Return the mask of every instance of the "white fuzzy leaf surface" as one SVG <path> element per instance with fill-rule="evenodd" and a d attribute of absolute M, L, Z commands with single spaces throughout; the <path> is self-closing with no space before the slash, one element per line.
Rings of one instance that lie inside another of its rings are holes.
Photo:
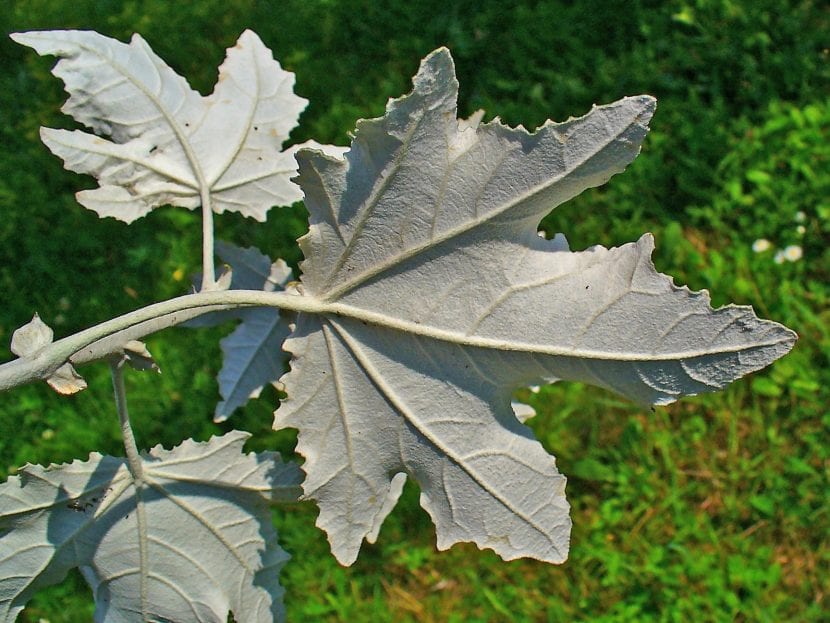
<path fill-rule="evenodd" d="M 294 74 L 284 71 L 255 33 L 245 30 L 221 66 L 214 93 L 204 98 L 158 57 L 138 34 L 128 44 L 88 31 L 36 31 L 11 35 L 16 42 L 32 47 L 41 55 L 52 54 L 61 57 L 52 72 L 64 81 L 70 96 L 62 110 L 93 130 L 96 134 L 43 128 L 40 134 L 45 144 L 74 172 L 94 175 L 101 187 L 77 193 L 78 202 L 101 215 L 129 222 L 164 204 L 195 208 L 209 195 L 214 212 L 235 211 L 264 222 L 269 207 L 290 204 L 302 198 L 298 188 L 288 180 L 296 173 L 295 147 L 282 152 L 281 147 L 308 101 L 293 94 Z"/>
<path fill-rule="evenodd" d="M 275 453 L 242 454 L 243 445 L 249 434 L 235 431 L 201 444 L 188 440 L 169 452 L 158 446 L 142 457 L 144 482 L 138 483 L 131 477 L 124 459 L 92 454 L 88 461 L 44 468 L 30 465 L 0 486 L 0 621 L 12 622 L 38 588 L 61 582 L 69 570 L 78 567 L 93 590 L 96 605 L 95 621 L 110 623 L 173 621 L 180 623 L 225 622 L 230 611 L 237 621 L 268 622 L 283 619 L 282 593 L 277 573 L 289 556 L 277 545 L 268 504 L 273 501 L 293 501 L 299 493 L 300 471 L 294 464 L 283 464 Z"/>
<path fill-rule="evenodd" d="M 530 557 L 560 563 L 568 556 L 570 524 L 563 475 L 510 406 L 515 388 L 563 379 L 595 384 L 642 403 L 666 404 L 681 396 L 715 390 L 785 354 L 794 344 L 795 334 L 780 325 L 757 319 L 750 308 L 731 306 L 712 311 L 707 294 L 679 288 L 653 268 L 651 235 L 618 248 L 570 252 L 561 236 L 549 241 L 537 235 L 538 222 L 552 209 L 586 189 L 604 183 L 637 156 L 656 102 L 649 96 L 629 97 L 563 123 L 548 122 L 534 133 L 495 122 L 479 125 L 480 115 L 460 122 L 456 114 L 457 85 L 451 55 L 443 48 L 424 59 L 410 95 L 389 102 L 384 118 L 360 121 L 345 161 L 306 151 L 300 152 L 300 182 L 310 214 L 310 232 L 300 240 L 305 255 L 302 294 L 314 304 L 297 316 L 296 328 L 284 347 L 293 355 L 291 372 L 282 378 L 289 398 L 276 413 L 275 426 L 299 428 L 298 451 L 306 457 L 304 493 L 319 504 L 318 524 L 327 532 L 335 556 L 346 565 L 355 560 L 364 537 L 373 540 L 400 493 L 405 473 L 421 486 L 421 503 L 435 521 L 439 549 L 464 540 L 495 551 L 504 558 Z"/>
<path fill-rule="evenodd" d="M 214 414 L 214 421 L 219 422 L 227 420 L 237 408 L 245 405 L 251 397 L 257 396 L 266 384 L 275 385 L 284 371 L 285 355 L 281 347 L 290 332 L 286 314 L 273 307 L 258 307 L 223 311 L 207 314 L 187 323 L 192 328 L 212 326 L 232 320 L 242 320 L 235 330 L 221 341 L 223 364 L 218 376 L 219 387 L 223 400 L 218 402 Z M 290 267 L 281 259 L 274 261 L 255 248 L 241 248 L 226 242 L 216 241 L 216 252 L 223 262 L 230 267 L 232 276 L 230 289 L 262 290 L 270 292 L 283 290 L 293 276 Z"/>
<path fill-rule="evenodd" d="M 232 333 L 221 341 L 223 356 L 223 365 L 218 376 L 219 387 L 223 400 L 217 404 L 214 415 L 214 421 L 219 422 L 227 420 L 236 409 L 245 405 L 251 396 L 257 396 L 265 384 L 276 384 L 283 373 L 285 358 L 281 347 L 290 332 L 288 324 L 276 309 L 268 308 L 256 308 L 247 310 L 241 316 L 242 321 Z"/>

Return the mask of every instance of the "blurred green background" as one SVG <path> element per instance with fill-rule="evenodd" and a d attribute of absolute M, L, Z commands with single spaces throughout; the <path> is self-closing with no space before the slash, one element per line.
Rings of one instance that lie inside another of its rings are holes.
<path fill-rule="evenodd" d="M 450 47 L 458 66 L 461 116 L 483 107 L 488 115 L 533 129 L 549 117 L 560 121 L 626 95 L 650 92 L 660 102 L 642 153 L 624 174 L 564 205 L 542 223 L 547 232 L 564 231 L 576 249 L 599 243 L 610 247 L 655 232 L 657 268 L 693 289 L 709 288 L 715 304 L 743 303 L 797 331 L 801 338 L 791 355 L 722 392 L 647 412 L 593 388 L 565 384 L 517 394 L 539 412 L 530 423 L 567 477 L 574 524 L 570 561 L 559 567 L 526 560 L 507 562 L 467 544 L 437 553 L 433 528 L 411 484 L 374 545 L 366 545 L 353 568 L 338 567 L 314 522 L 317 509 L 304 503 L 273 513 L 283 546 L 294 556 L 283 573 L 289 621 L 827 621 L 830 617 L 828 478 L 830 467 L 830 284 L 830 4 L 817 1 L 756 0 L 519 2 L 421 0 L 417 2 L 201 0 L 197 2 L 90 0 L 6 0 L 0 4 L 2 31 L 53 28 L 90 28 L 122 40 L 139 31 L 165 60 L 203 93 L 209 93 L 225 51 L 245 28 L 254 29 L 285 67 L 297 73 L 297 92 L 311 101 L 291 139 L 345 144 L 357 118 L 382 115 L 387 98 L 407 92 L 421 58 L 440 44 Z M 10 334 L 36 311 L 62 336 L 139 306 L 183 293 L 201 261 L 198 215 L 166 207 L 129 226 L 97 216 L 76 204 L 73 193 L 95 182 L 67 172 L 39 141 L 38 126 L 75 127 L 58 109 L 66 97 L 47 60 L 0 38 L 0 293 L 0 360 L 8 360 Z M 217 397 L 218 341 L 230 326 L 207 330 L 171 329 L 148 340 L 164 374 L 128 377 L 129 399 L 139 445 L 173 445 L 188 437 L 203 439 L 234 426 L 258 433 L 251 449 L 276 448 L 290 455 L 296 437 L 269 431 L 278 396 L 272 390 L 220 427 L 209 422 Z M 82 370 L 91 388 L 69 399 L 56 396 L 44 384 L 0 395 L 0 479 L 27 462 L 62 462 L 97 451 L 122 454 L 107 368 L 99 364 Z M 265 226 L 231 214 L 217 218 L 218 236 L 297 263 L 301 258 L 294 241 L 307 227 L 300 204 L 272 211 Z M 91 621 L 91 596 L 77 573 L 32 601 L 21 620 L 60 622 Z"/>

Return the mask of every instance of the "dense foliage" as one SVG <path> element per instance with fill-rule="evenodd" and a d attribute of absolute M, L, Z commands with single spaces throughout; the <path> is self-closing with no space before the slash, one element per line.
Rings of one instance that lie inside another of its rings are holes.
<path fill-rule="evenodd" d="M 830 375 L 828 146 L 830 74 L 825 37 L 830 25 L 828 9 L 816 2 L 452 3 L 420 2 L 388 8 L 371 2 L 201 2 L 186 10 L 172 3 L 22 0 L 3 3 L 5 31 L 45 28 L 91 28 L 123 40 L 137 30 L 203 93 L 212 84 L 225 47 L 252 25 L 285 66 L 298 74 L 297 92 L 312 101 L 293 139 L 344 143 L 355 118 L 380 115 L 387 97 L 407 91 L 419 58 L 438 45 L 450 46 L 458 65 L 462 113 L 499 110 L 505 121 L 529 126 L 629 94 L 652 93 L 661 102 L 643 153 L 625 175 L 561 208 L 545 226 L 556 232 L 558 217 L 576 223 L 568 229 L 572 247 L 628 242 L 656 221 L 657 266 L 695 289 L 709 287 L 715 302 L 743 302 L 795 329 L 802 338 L 791 356 L 722 394 L 648 412 L 576 385 L 546 388 L 539 396 L 525 396 L 541 414 L 534 426 L 567 475 L 570 501 L 583 519 L 576 529 L 569 563 L 559 568 L 528 561 L 507 563 L 467 545 L 435 557 L 433 530 L 412 489 L 385 527 L 381 545 L 368 547 L 354 568 L 343 570 L 329 556 L 323 535 L 311 526 L 316 509 L 306 505 L 274 517 L 289 551 L 298 555 L 282 577 L 289 593 L 289 620 L 445 620 L 449 611 L 463 620 L 821 620 L 828 565 L 828 414 Z M 47 72 L 53 61 L 36 59 L 4 39 L 2 54 L 0 195 L 4 216 L 0 230 L 0 286 L 6 294 L 0 318 L 0 359 L 7 360 L 10 334 L 37 309 L 61 336 L 127 310 L 186 291 L 199 262 L 199 217 L 179 211 L 160 211 L 131 226 L 96 218 L 73 200 L 80 178 L 65 171 L 37 140 L 38 126 L 71 127 L 56 110 L 65 96 Z M 0 397 L 0 477 L 26 462 L 65 461 L 98 450 L 119 453 L 118 423 L 111 406 L 107 369 L 84 370 L 92 389 L 67 402 L 37 386 Z M 140 446 L 160 442 L 170 446 L 189 436 L 204 439 L 221 428 L 207 424 L 216 396 L 217 339 L 228 327 L 205 332 L 171 331 L 149 342 L 164 372 L 162 377 L 129 377 L 132 412 Z M 265 228 L 229 214 L 218 219 L 219 236 L 298 262 L 294 239 L 305 230 L 305 214 L 300 205 L 272 213 Z M 29 620 L 86 621 L 90 602 L 77 579 L 37 599 Z M 292 435 L 268 432 L 277 395 L 269 393 L 234 419 L 234 426 L 259 432 L 256 448 L 292 449 Z"/>

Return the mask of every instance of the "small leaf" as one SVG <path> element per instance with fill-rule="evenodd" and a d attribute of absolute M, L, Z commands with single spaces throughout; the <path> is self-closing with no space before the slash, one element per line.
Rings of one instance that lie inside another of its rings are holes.
<path fill-rule="evenodd" d="M 298 188 L 288 180 L 296 173 L 295 149 L 280 150 L 308 101 L 293 94 L 294 76 L 282 68 L 254 32 L 244 31 L 234 47 L 229 49 L 213 94 L 203 98 L 159 58 L 138 34 L 128 45 L 90 31 L 44 31 L 12 34 L 13 40 L 33 48 L 41 55 L 51 54 L 61 57 L 52 72 L 64 81 L 70 96 L 63 110 L 98 134 L 42 128 L 41 137 L 52 152 L 63 159 L 68 169 L 97 177 L 101 185 L 98 189 L 81 191 L 77 196 L 79 203 L 103 216 L 110 216 L 129 223 L 161 205 L 169 204 L 194 209 L 208 193 L 213 212 L 235 211 L 263 222 L 271 205 L 288 205 L 302 198 Z M 314 142 L 306 146 L 324 148 Z"/>
<path fill-rule="evenodd" d="M 214 422 L 226 421 L 236 409 L 242 407 L 253 397 L 257 396 L 266 384 L 278 385 L 278 380 L 283 373 L 285 356 L 281 346 L 290 332 L 288 323 L 275 307 L 238 309 L 209 313 L 184 324 L 190 328 L 212 326 L 231 320 L 241 320 L 240 325 L 228 336 L 221 341 L 223 364 L 218 376 L 220 393 L 224 400 L 217 403 L 214 415 Z M 282 259 L 274 261 L 255 248 L 240 248 L 226 242 L 217 241 L 215 245 L 217 255 L 231 268 L 232 279 L 230 283 L 230 289 L 276 291 L 283 290 L 292 277 L 292 271 Z"/>
<path fill-rule="evenodd" d="M 134 369 L 140 371 L 152 370 L 160 373 L 159 367 L 144 343 L 137 340 L 131 340 L 124 345 L 124 356 L 127 363 Z"/>
<path fill-rule="evenodd" d="M 282 345 L 290 332 L 287 324 L 276 309 L 269 308 L 247 309 L 241 315 L 242 321 L 235 331 L 220 342 L 223 353 L 223 365 L 218 376 L 220 392 L 224 399 L 217 404 L 214 416 L 215 423 L 225 421 L 238 408 L 245 405 L 252 395 L 258 395 L 264 385 L 270 383 L 275 385 L 283 373 L 285 356 L 282 350 Z"/>
<path fill-rule="evenodd" d="M 290 331 L 284 315 L 274 308 L 239 309 L 236 315 L 242 321 L 235 331 L 221 341 L 223 364 L 218 376 L 220 392 L 224 400 L 217 403 L 214 415 L 214 422 L 226 421 L 236 409 L 245 405 L 250 398 L 258 396 L 265 384 L 278 385 L 278 379 L 283 375 L 285 355 L 282 346 Z M 231 285 L 232 289 L 251 289 L 269 291 L 283 290 L 286 283 L 292 279 L 292 271 L 282 259 L 274 262 L 255 248 L 242 249 L 220 241 L 216 246 L 217 254 L 233 268 L 234 278 Z"/>
<path fill-rule="evenodd" d="M 277 575 L 288 556 L 277 544 L 268 503 L 296 500 L 301 474 L 295 465 L 281 463 L 277 453 L 242 454 L 242 447 L 249 434 L 235 431 L 201 444 L 188 440 L 169 452 L 158 446 L 143 456 L 143 481 L 134 481 L 124 459 L 92 454 L 88 461 L 44 468 L 30 465 L 0 486 L 0 622 L 11 623 L 38 589 L 62 581 L 69 569 L 79 568 L 92 589 L 96 605 L 95 620 L 107 623 L 127 621 L 225 622 L 230 611 L 237 621 L 268 623 L 283 619 L 282 594 Z"/>
<path fill-rule="evenodd" d="M 70 363 L 65 363 L 46 379 L 49 386 L 61 395 L 72 395 L 87 388 L 87 382 L 81 377 Z"/>
<path fill-rule="evenodd" d="M 36 312 L 31 321 L 19 328 L 13 333 L 11 343 L 11 352 L 20 357 L 25 357 L 30 356 L 49 344 L 53 342 L 53 332 L 51 328 L 42 321 Z"/>
<path fill-rule="evenodd" d="M 11 352 L 23 358 L 33 356 L 46 346 L 53 342 L 53 330 L 42 321 L 36 312 L 31 321 L 14 332 L 11 343 Z M 87 388 L 87 383 L 77 372 L 71 364 L 66 362 L 46 378 L 46 383 L 61 395 L 71 395 Z"/>

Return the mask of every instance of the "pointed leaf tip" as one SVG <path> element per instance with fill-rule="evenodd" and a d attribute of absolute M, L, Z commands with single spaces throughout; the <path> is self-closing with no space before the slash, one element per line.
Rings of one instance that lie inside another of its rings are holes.
<path fill-rule="evenodd" d="M 450 50 L 446 46 L 442 46 L 435 49 L 423 59 L 420 64 L 421 68 L 428 66 L 436 70 L 448 69 L 454 73 L 455 69 L 455 64 Z"/>
<path fill-rule="evenodd" d="M 454 60 L 449 49 L 445 47 L 439 47 L 422 60 L 418 71 L 413 80 L 413 84 L 415 92 L 437 90 L 457 92 L 458 82 L 456 77 Z"/>

